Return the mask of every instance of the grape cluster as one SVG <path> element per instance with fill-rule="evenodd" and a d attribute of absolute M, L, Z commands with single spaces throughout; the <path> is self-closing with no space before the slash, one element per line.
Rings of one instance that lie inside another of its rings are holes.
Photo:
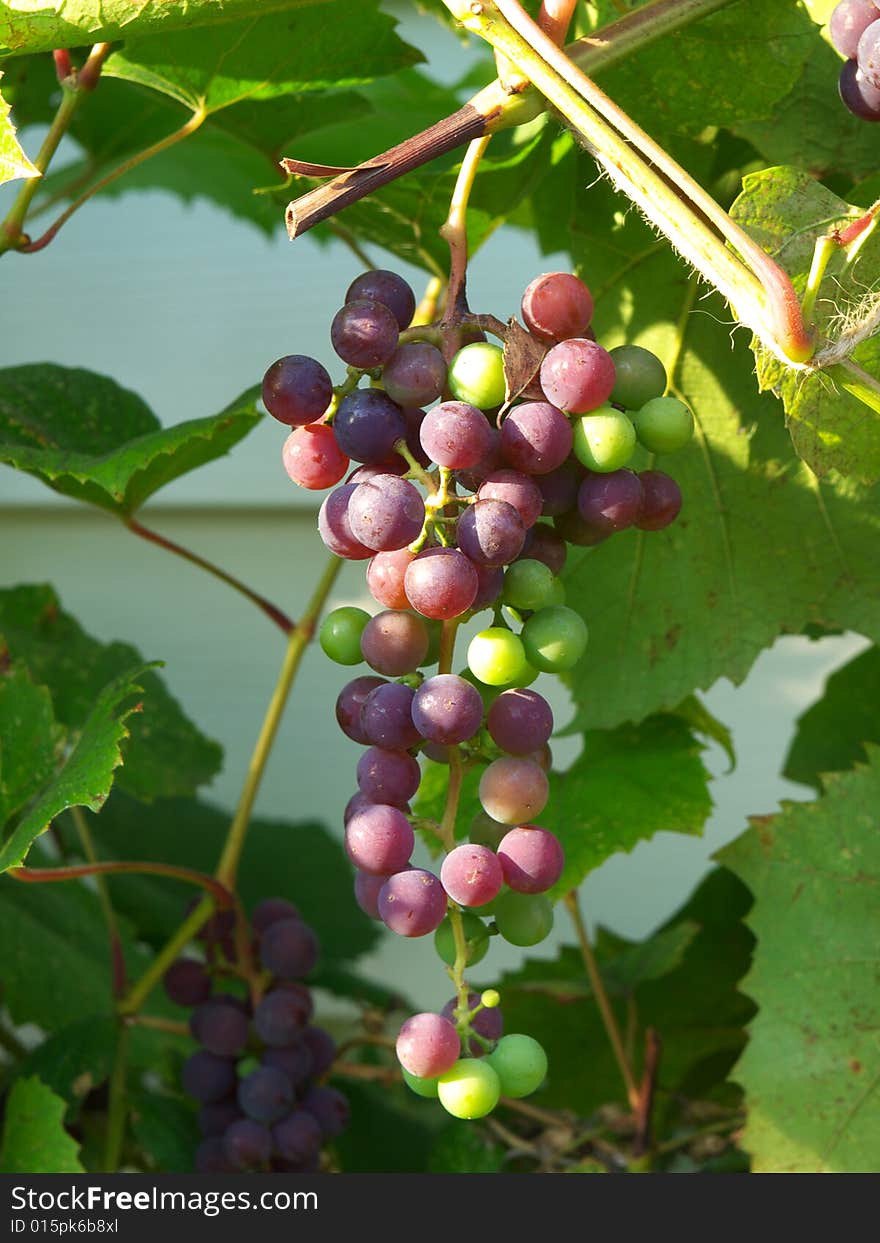
<path fill-rule="evenodd" d="M 880 121 L 880 0 L 841 0 L 830 15 L 829 32 L 834 46 L 846 59 L 839 76 L 839 92 L 842 101 L 849 111 L 861 119 L 871 122 Z"/>
<path fill-rule="evenodd" d="M 587 285 L 569 273 L 542 274 L 525 289 L 521 311 L 539 366 L 520 400 L 508 402 L 503 350 L 485 340 L 468 340 L 446 363 L 437 329 L 409 329 L 416 302 L 408 284 L 392 272 L 372 271 L 355 280 L 331 326 L 331 344 L 348 367 L 348 379 L 336 389 L 321 364 L 297 354 L 275 362 L 263 381 L 263 402 L 276 419 L 295 426 L 284 445 L 283 462 L 292 480 L 308 488 L 334 487 L 319 509 L 318 532 L 330 551 L 349 560 L 369 560 L 366 583 L 381 612 L 339 607 L 327 616 L 319 634 L 324 653 L 345 666 L 365 662 L 373 672 L 350 681 L 337 697 L 336 716 L 343 733 L 366 748 L 357 766 L 358 789 L 345 810 L 345 848 L 356 870 L 355 897 L 364 912 L 406 938 L 434 934 L 436 951 L 453 971 L 459 991 L 441 1013 L 416 1014 L 402 1026 L 396 1048 L 405 1080 L 418 1095 L 437 1097 L 454 1116 L 475 1119 L 491 1111 L 501 1094 L 518 1097 L 536 1090 L 547 1072 L 541 1045 L 525 1034 L 504 1035 L 498 993 L 469 994 L 460 973 L 483 958 L 493 933 L 518 946 L 534 946 L 550 932 L 554 913 L 547 894 L 563 874 L 563 849 L 554 834 L 536 823 L 548 801 L 552 710 L 542 695 L 528 688 L 540 672 L 563 673 L 579 662 L 587 643 L 587 625 L 566 603 L 560 578 L 568 543 L 590 547 L 631 526 L 654 532 L 670 524 L 681 508 L 681 493 L 671 476 L 653 469 L 637 473 L 627 466 L 639 442 L 653 454 L 675 451 L 690 441 L 694 425 L 690 409 L 666 393 L 667 377 L 659 358 L 634 344 L 606 352 L 589 331 L 594 302 Z M 447 850 L 438 874 L 410 864 L 414 843 L 410 804 L 421 783 L 419 753 L 441 763 L 481 765 L 478 814 L 461 844 L 453 844 L 454 825 L 436 826 Z M 452 624 L 488 608 L 495 616 L 469 643 L 466 668 L 454 674 L 440 648 Z"/>
<path fill-rule="evenodd" d="M 253 913 L 247 948 L 259 972 L 260 988 L 247 995 L 217 989 L 242 979 L 232 911 L 217 911 L 200 933 L 206 959 L 178 958 L 165 973 L 164 984 L 170 1000 L 191 1010 L 190 1030 L 201 1047 L 185 1061 L 181 1077 L 185 1093 L 199 1103 L 199 1126 L 204 1137 L 195 1154 L 195 1168 L 199 1173 L 268 1172 L 318 1172 L 322 1146 L 344 1130 L 350 1113 L 344 1095 L 321 1082 L 335 1060 L 335 1042 L 327 1032 L 311 1023 L 313 1005 L 310 991 L 302 981 L 315 966 L 319 947 L 314 932 L 303 922 L 294 906 L 284 899 L 274 898 L 259 902 Z"/>

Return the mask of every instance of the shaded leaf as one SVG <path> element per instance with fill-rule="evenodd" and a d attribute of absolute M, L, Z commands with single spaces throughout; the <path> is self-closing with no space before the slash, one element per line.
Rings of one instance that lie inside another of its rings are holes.
<path fill-rule="evenodd" d="M 189 1173 L 193 1168 L 194 1153 L 202 1138 L 194 1108 L 179 1098 L 139 1089 L 129 1093 L 131 1130 L 134 1139 L 146 1155 L 149 1169 L 158 1173 Z"/>
<path fill-rule="evenodd" d="M 50 695 L 46 687 L 35 685 L 25 668 L 19 665 L 3 670 L 3 649 L 0 645 L 0 826 L 5 825 L 48 781 L 55 769 L 63 733 L 55 719 Z"/>
<path fill-rule="evenodd" d="M 486 1133 L 467 1122 L 455 1122 L 443 1129 L 433 1143 L 428 1161 L 428 1171 L 434 1173 L 461 1174 L 488 1174 L 501 1172 L 507 1152 L 502 1146 L 492 1141 Z"/>
<path fill-rule="evenodd" d="M 18 1076 L 24 1078 L 34 1075 L 65 1101 L 74 1106 L 109 1077 L 117 1043 L 118 1021 L 105 1012 L 77 1020 L 59 1029 L 29 1053 L 19 1068 Z"/>
<path fill-rule="evenodd" d="M 391 1173 L 424 1172 L 431 1154 L 437 1130 L 443 1118 L 449 1119 L 438 1104 L 418 1098 L 402 1085 L 387 1087 L 345 1079 L 333 1084 L 349 1099 L 352 1119 L 346 1129 L 334 1142 L 343 1173 Z M 382 1143 L 375 1142 L 377 1135 L 382 1137 Z"/>
<path fill-rule="evenodd" d="M 13 1086 L 6 1104 L 2 1147 L 0 1151 L 0 1171 L 7 1173 L 35 1174 L 40 1173 L 84 1173 L 78 1158 L 79 1146 L 64 1129 L 63 1123 L 65 1103 L 36 1077 L 18 1080 Z"/>
<path fill-rule="evenodd" d="M 823 774 L 846 771 L 867 760 L 866 743 L 880 744 L 880 720 L 876 709 L 880 698 L 880 650 L 873 646 L 831 674 L 826 681 L 822 697 L 802 714 L 796 722 L 796 731 L 783 766 L 783 776 L 821 790 Z"/>

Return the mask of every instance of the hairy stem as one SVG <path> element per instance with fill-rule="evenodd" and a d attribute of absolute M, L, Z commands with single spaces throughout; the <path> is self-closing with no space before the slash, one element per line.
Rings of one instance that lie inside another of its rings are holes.
<path fill-rule="evenodd" d="M 98 895 L 107 929 L 111 955 L 111 974 L 113 994 L 114 998 L 120 998 L 126 991 L 126 968 L 118 924 L 103 870 L 100 866 L 93 839 L 81 807 L 72 807 L 71 816 L 85 856 L 93 867 L 92 873 L 95 877 Z"/>
<path fill-rule="evenodd" d="M 116 1172 L 119 1166 L 124 1140 L 127 1117 L 126 1098 L 127 1074 L 127 1062 L 130 1033 L 128 1025 L 120 1022 L 117 1029 L 117 1039 L 114 1060 L 109 1083 L 109 1096 L 103 1168 L 106 1173 Z"/>

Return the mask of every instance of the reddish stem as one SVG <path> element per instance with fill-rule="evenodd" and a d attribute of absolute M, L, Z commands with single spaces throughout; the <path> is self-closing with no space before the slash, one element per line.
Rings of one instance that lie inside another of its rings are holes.
<path fill-rule="evenodd" d="M 8 875 L 18 881 L 28 883 L 49 883 L 66 881 L 94 875 L 119 874 L 150 874 L 169 877 L 199 886 L 211 894 L 217 907 L 222 910 L 235 904 L 234 895 L 223 883 L 208 875 L 188 868 L 155 862 L 108 861 L 66 866 L 58 868 L 39 868 L 19 867 L 8 869 Z"/>
<path fill-rule="evenodd" d="M 55 49 L 52 53 L 55 65 L 57 77 L 59 82 L 63 82 L 71 77 L 74 72 L 69 51 L 64 48 L 60 49 Z"/>

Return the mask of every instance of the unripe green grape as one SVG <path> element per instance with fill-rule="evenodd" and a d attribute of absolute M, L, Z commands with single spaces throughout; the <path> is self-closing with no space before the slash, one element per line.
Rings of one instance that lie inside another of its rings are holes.
<path fill-rule="evenodd" d="M 521 638 L 529 662 L 535 667 L 543 671 L 556 673 L 569 670 L 581 659 L 588 641 L 588 628 L 580 615 L 566 606 L 553 606 L 534 613 L 524 625 Z"/>
<path fill-rule="evenodd" d="M 403 1080 L 410 1089 L 417 1095 L 424 1098 L 431 1098 L 436 1099 L 438 1095 L 438 1080 L 421 1078 L 411 1074 L 405 1068 L 401 1067 L 401 1072 Z"/>
<path fill-rule="evenodd" d="M 512 632 L 502 627 L 490 627 L 477 634 L 469 644 L 467 658 L 469 668 L 479 680 L 491 686 L 528 685 L 525 679 L 533 671 L 526 658 L 522 640 Z"/>
<path fill-rule="evenodd" d="M 615 365 L 615 384 L 610 399 L 630 410 L 638 410 L 647 402 L 664 394 L 667 387 L 667 377 L 664 365 L 658 357 L 650 351 L 637 345 L 624 345 L 611 350 L 610 355 Z"/>
<path fill-rule="evenodd" d="M 441 1104 L 452 1116 L 462 1119 L 474 1119 L 486 1116 L 492 1111 L 498 1102 L 501 1093 L 500 1080 L 495 1070 L 484 1059 L 464 1058 L 458 1060 L 451 1069 L 438 1079 L 438 1096 Z"/>
<path fill-rule="evenodd" d="M 489 930 L 481 920 L 470 912 L 462 912 L 461 917 L 467 950 L 465 965 L 470 966 L 480 962 L 485 956 L 489 948 L 490 938 Z M 454 932 L 448 915 L 438 927 L 434 935 L 434 943 L 437 954 L 449 966 L 455 965 L 456 949 Z"/>
<path fill-rule="evenodd" d="M 529 610 L 540 609 L 550 602 L 555 578 L 550 569 L 542 562 L 529 559 L 523 559 L 512 564 L 505 573 L 502 591 L 502 600 L 516 609 Z"/>
<path fill-rule="evenodd" d="M 606 405 L 578 419 L 574 425 L 573 447 L 575 455 L 584 466 L 597 473 L 610 473 L 623 467 L 629 462 L 636 445 L 636 433 L 632 422 L 627 415 Z"/>
<path fill-rule="evenodd" d="M 674 452 L 687 445 L 694 434 L 694 421 L 691 410 L 675 397 L 659 397 L 649 401 L 632 416 L 638 438 L 642 445 L 651 452 L 660 454 Z"/>
<path fill-rule="evenodd" d="M 566 592 L 564 584 L 558 577 L 554 577 L 549 595 L 544 607 L 548 607 L 560 605 L 564 605 L 566 600 Z"/>
<path fill-rule="evenodd" d="M 554 920 L 552 904 L 544 895 L 521 894 L 513 891 L 506 891 L 496 900 L 495 921 L 499 933 L 508 943 L 522 947 L 530 947 L 545 939 L 552 929 Z"/>
<path fill-rule="evenodd" d="M 494 989 L 487 989 L 481 995 L 480 1000 L 482 1005 L 487 1008 L 495 1008 L 499 1006 L 501 1002 L 500 993 Z"/>
<path fill-rule="evenodd" d="M 453 357 L 448 370 L 448 387 L 454 398 L 484 410 L 492 409 L 500 405 L 505 399 L 506 388 L 503 365 L 503 352 L 500 346 L 484 342 L 477 342 L 465 346 Z"/>
<path fill-rule="evenodd" d="M 510 826 L 495 820 L 482 810 L 473 817 L 468 832 L 468 838 L 473 844 L 480 845 L 492 850 L 496 850 L 502 839 L 510 830 Z"/>
<path fill-rule="evenodd" d="M 319 634 L 319 642 L 326 655 L 332 660 L 342 665 L 349 666 L 361 663 L 363 659 L 361 648 L 361 635 L 371 616 L 364 610 L 351 606 L 336 608 L 328 614 L 322 623 Z"/>
<path fill-rule="evenodd" d="M 539 1088 L 546 1076 L 548 1064 L 546 1054 L 540 1043 L 528 1035 L 511 1034 L 502 1037 L 492 1052 L 486 1058 L 498 1075 L 503 1095 L 516 1099 L 528 1096 Z"/>

